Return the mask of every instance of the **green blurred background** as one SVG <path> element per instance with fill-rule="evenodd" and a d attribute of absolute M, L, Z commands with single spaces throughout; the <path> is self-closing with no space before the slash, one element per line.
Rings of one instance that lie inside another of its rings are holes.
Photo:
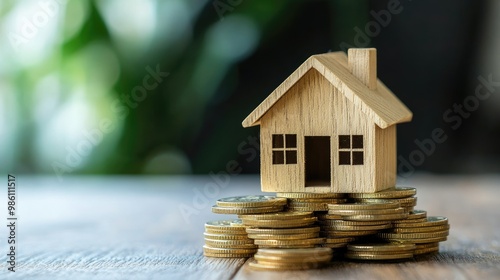
<path fill-rule="evenodd" d="M 456 128 L 442 116 L 475 92 L 479 76 L 500 82 L 500 1 L 395 1 L 276 1 L 254 0 L 47 0 L 25 1 L 3 0 L 0 6 L 0 171 L 22 173 L 75 174 L 204 174 L 225 170 L 228 162 L 236 161 L 242 173 L 257 173 L 259 165 L 255 143 L 259 128 L 243 129 L 240 123 L 261 101 L 311 54 L 345 50 L 345 46 L 378 48 L 378 75 L 414 113 L 414 121 L 398 127 L 398 154 L 405 159 L 417 148 L 414 140 L 429 138 L 434 128 L 443 128 L 449 138 L 415 169 L 436 172 L 500 172 L 500 98 L 498 85 L 489 100 L 479 104 Z M 386 14 L 392 4 L 400 12 Z"/>

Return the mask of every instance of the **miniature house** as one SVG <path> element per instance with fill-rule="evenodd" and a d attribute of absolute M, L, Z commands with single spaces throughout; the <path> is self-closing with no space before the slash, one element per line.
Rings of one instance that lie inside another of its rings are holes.
<path fill-rule="evenodd" d="M 395 186 L 396 176 L 396 124 L 411 121 L 413 113 L 377 78 L 376 63 L 376 49 L 348 49 L 348 57 L 342 52 L 337 52 L 311 56 L 265 99 L 243 122 L 244 127 L 260 125 L 261 153 L 261 176 L 262 192 L 307 192 L 324 193 L 328 192 L 351 193 L 359 193 L 374 192 Z"/>

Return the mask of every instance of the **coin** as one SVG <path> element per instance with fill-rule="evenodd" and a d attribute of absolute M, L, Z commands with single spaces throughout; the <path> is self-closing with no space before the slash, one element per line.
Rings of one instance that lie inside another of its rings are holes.
<path fill-rule="evenodd" d="M 401 242 L 405 242 L 419 244 L 425 243 L 429 243 L 442 242 L 447 240 L 447 237 L 445 236 L 443 237 L 423 238 L 412 238 L 414 239 L 406 238 L 405 239 L 399 238 L 388 238 L 386 239 L 390 241 Z"/>
<path fill-rule="evenodd" d="M 267 229 L 259 228 L 252 228 L 250 227 L 245 230 L 249 234 L 274 234 L 279 235 L 290 234 L 311 233 L 320 231 L 320 227 L 315 227 L 293 228 L 275 229 L 271 229 L 265 228 Z"/>
<path fill-rule="evenodd" d="M 402 224 L 409 224 L 407 226 L 413 227 L 412 223 L 413 224 L 419 223 L 427 221 L 427 218 L 422 218 L 410 219 L 406 218 L 408 219 L 396 220 L 392 221 L 395 227 L 399 227 L 401 223 Z M 405 225 L 401 225 L 403 226 Z"/>
<path fill-rule="evenodd" d="M 328 253 L 330 254 L 311 256 L 297 256 L 293 255 L 277 256 L 269 256 L 258 254 L 254 255 L 254 259 L 258 261 L 260 263 L 270 262 L 271 263 L 296 263 L 321 262 L 329 262 L 331 259 L 331 253 Z"/>
<path fill-rule="evenodd" d="M 211 246 L 204 245 L 203 248 L 204 252 L 208 253 L 217 254 L 249 254 L 257 252 L 257 249 L 253 248 L 245 249 L 240 249 L 236 248 L 236 249 L 209 247 Z"/>
<path fill-rule="evenodd" d="M 418 227 L 398 228 L 394 228 L 392 231 L 392 232 L 397 233 L 411 233 L 430 232 L 434 232 L 446 230 L 449 230 L 450 226 L 448 225 L 440 225 L 442 226 L 438 226 Z"/>
<path fill-rule="evenodd" d="M 407 218 L 408 214 L 407 213 L 403 213 L 401 214 L 397 214 L 377 215 L 360 215 L 344 216 L 343 219 L 353 221 L 387 221 L 398 220 Z"/>
<path fill-rule="evenodd" d="M 435 253 L 439 251 L 439 246 L 437 246 L 435 247 L 426 248 L 420 249 L 416 249 L 414 252 L 415 255 L 420 255 L 432 253 Z"/>
<path fill-rule="evenodd" d="M 337 238 L 327 238 L 325 239 L 325 243 L 333 244 L 336 243 L 348 243 L 353 241 L 356 239 L 353 237 L 341 237 Z"/>
<path fill-rule="evenodd" d="M 316 244 L 304 244 L 300 245 L 259 245 L 258 248 L 261 249 L 309 249 L 314 248 L 318 245 Z"/>
<path fill-rule="evenodd" d="M 345 216 L 348 215 L 361 215 L 366 214 L 375 215 L 396 214 L 400 214 L 405 212 L 403 208 L 399 207 L 399 208 L 378 209 L 370 210 L 362 210 L 342 209 L 338 209 L 334 210 L 334 209 L 329 210 L 329 214 Z"/>
<path fill-rule="evenodd" d="M 346 203 L 348 199 L 344 198 L 323 198 L 319 199 L 313 198 L 296 198 L 294 199 L 289 199 L 289 203 L 329 203 L 333 204 Z"/>
<path fill-rule="evenodd" d="M 365 244 L 351 244 L 347 246 L 347 249 L 351 251 L 368 252 L 394 252 L 407 251 L 411 251 L 416 249 L 416 245 L 411 243 L 379 243 L 381 244 L 375 243 L 367 243 Z"/>
<path fill-rule="evenodd" d="M 404 207 L 415 206 L 417 202 L 417 197 L 406 197 L 408 198 L 388 199 L 383 199 L 369 198 L 355 199 L 356 202 L 369 203 L 376 203 L 395 202 L 399 202 L 401 207 Z"/>
<path fill-rule="evenodd" d="M 449 231 L 447 230 L 443 230 L 445 231 L 432 232 L 412 233 L 378 233 L 379 238 L 398 239 L 408 239 L 430 238 L 441 237 L 445 237 L 449 235 Z"/>
<path fill-rule="evenodd" d="M 213 221 L 210 221 L 205 223 L 205 229 L 225 230 L 232 230 L 239 231 L 242 229 L 240 228 L 235 228 L 231 226 L 231 222 L 235 221 L 233 220 L 217 220 Z"/>
<path fill-rule="evenodd" d="M 331 254 L 331 250 L 329 249 L 321 248 L 317 247 L 319 248 L 309 249 L 260 249 L 259 247 L 258 254 L 262 255 L 271 256 L 307 256 L 326 255 Z"/>
<path fill-rule="evenodd" d="M 444 225 L 448 224 L 448 220 L 446 217 L 436 216 L 430 216 L 432 217 L 428 217 L 422 221 L 421 221 L 419 219 L 411 220 L 410 221 L 410 222 L 400 222 L 396 225 L 394 226 L 401 227 L 416 227 L 437 226 Z M 416 221 L 414 220 L 418 220 L 420 221 L 417 222 L 411 222 L 412 221 Z"/>
<path fill-rule="evenodd" d="M 399 202 L 387 201 L 383 201 L 385 202 L 375 203 L 359 203 L 337 204 L 328 204 L 329 209 L 333 210 L 342 209 L 349 210 L 347 209 L 358 210 L 381 209 L 393 208 L 397 208 L 401 206 L 400 205 Z"/>
<path fill-rule="evenodd" d="M 300 199 L 303 198 L 317 199 L 332 198 L 342 198 L 346 196 L 344 193 L 306 193 L 300 192 L 294 193 L 278 192 L 276 195 L 278 196 L 276 197 L 296 198 Z"/>
<path fill-rule="evenodd" d="M 292 240 L 254 240 L 254 243 L 257 245 L 271 246 L 288 245 L 288 246 L 293 245 L 306 245 L 304 244 L 310 245 L 315 244 L 319 244 L 324 242 L 324 238 L 310 238 L 312 239 Z"/>
<path fill-rule="evenodd" d="M 216 205 L 212 206 L 212 213 L 223 214 L 253 214 L 262 213 L 279 212 L 283 210 L 283 206 L 270 206 L 256 207 L 246 208 L 224 207 L 220 207 Z"/>
<path fill-rule="evenodd" d="M 251 239 L 239 239 L 229 240 L 217 239 L 205 238 L 205 243 L 208 245 L 216 247 L 222 247 L 220 246 L 227 247 L 232 247 L 236 245 L 253 245 L 253 240 Z"/>
<path fill-rule="evenodd" d="M 315 215 L 318 219 L 319 220 L 341 220 L 342 218 L 342 216 L 338 215 L 318 213 Z"/>
<path fill-rule="evenodd" d="M 370 253 L 352 252 L 348 251 L 344 256 L 347 258 L 351 259 L 366 260 L 390 260 L 413 258 L 413 253 L 388 254 L 378 254 Z"/>
<path fill-rule="evenodd" d="M 316 238 L 319 236 L 319 232 L 314 232 L 316 233 L 311 233 L 291 234 L 282 235 L 268 234 L 248 234 L 248 237 L 252 239 L 269 239 L 282 240 L 301 239 Z"/>
<path fill-rule="evenodd" d="M 369 231 L 363 230 L 365 231 L 321 231 L 320 234 L 321 235 L 324 237 L 350 237 L 359 236 L 370 235 L 378 233 L 379 232 L 375 230 Z"/>
<path fill-rule="evenodd" d="M 434 247 L 439 246 L 439 243 L 437 242 L 433 242 L 435 243 L 426 243 L 418 244 L 416 245 L 416 249 L 421 249 Z"/>
<path fill-rule="evenodd" d="M 252 268 L 260 270 L 301 270 L 318 268 L 325 265 L 327 263 L 313 263 L 293 264 L 275 264 L 277 263 L 269 264 L 263 264 L 255 261 L 248 264 Z"/>
<path fill-rule="evenodd" d="M 322 247 L 333 248 L 337 249 L 338 248 L 343 248 L 347 246 L 349 244 L 347 243 L 325 243 L 321 244 Z"/>
<path fill-rule="evenodd" d="M 288 204 L 288 209 L 309 209 L 309 211 L 328 211 L 328 203 L 316 203 L 296 202 L 291 202 L 289 203 Z"/>
<path fill-rule="evenodd" d="M 253 256 L 255 254 L 253 253 L 242 253 L 238 254 L 234 253 L 212 253 L 204 252 L 204 256 L 210 257 L 225 258 L 248 258 Z"/>
<path fill-rule="evenodd" d="M 287 199 L 285 198 L 272 196 L 258 195 L 251 195 L 247 196 L 239 196 L 223 198 L 217 200 L 217 206 L 224 207 L 246 207 L 244 208 L 253 207 L 276 206 L 281 206 L 286 205 Z"/>
<path fill-rule="evenodd" d="M 214 248 L 222 248 L 241 249 L 258 249 L 258 246 L 253 244 L 242 244 L 230 245 L 213 243 L 205 241 L 205 245 L 207 245 Z"/>
<path fill-rule="evenodd" d="M 391 223 L 387 223 L 385 224 L 379 225 L 359 226 L 355 226 L 351 225 L 347 226 L 336 225 L 332 225 L 324 228 L 329 228 L 330 230 L 347 231 L 369 231 L 387 229 L 392 228 L 392 224 Z"/>
<path fill-rule="evenodd" d="M 393 187 L 395 188 L 390 188 L 385 190 L 373 193 L 353 193 L 349 194 L 349 197 L 354 198 L 389 198 L 387 199 L 400 198 L 409 197 L 414 195 L 416 194 L 416 190 L 415 188 L 407 187 Z"/>
<path fill-rule="evenodd" d="M 245 234 L 217 234 L 207 233 L 205 232 L 204 234 L 205 238 L 211 239 L 226 240 L 236 240 L 236 239 L 240 240 L 244 239 L 248 239 L 248 236 Z"/>
<path fill-rule="evenodd" d="M 305 218 L 293 220 L 262 220 L 246 219 L 242 219 L 243 223 L 244 224 L 249 226 L 269 228 L 291 228 L 312 225 L 318 219 L 315 217 L 308 217 L 310 218 Z"/>
<path fill-rule="evenodd" d="M 287 220 L 305 218 L 312 217 L 313 213 L 309 211 L 310 212 L 299 212 L 291 211 L 289 212 L 279 212 L 266 214 L 248 215 L 239 215 L 239 218 L 244 219 L 269 220 Z"/>
<path fill-rule="evenodd" d="M 341 225 L 346 226 L 353 225 L 357 226 L 372 225 L 379 225 L 386 224 L 389 222 L 387 221 L 354 221 L 336 220 L 323 220 L 316 222 L 321 225 Z"/>
<path fill-rule="evenodd" d="M 427 216 L 427 212 L 423 210 L 414 210 L 410 212 L 408 218 L 406 219 L 415 219 L 426 218 Z"/>

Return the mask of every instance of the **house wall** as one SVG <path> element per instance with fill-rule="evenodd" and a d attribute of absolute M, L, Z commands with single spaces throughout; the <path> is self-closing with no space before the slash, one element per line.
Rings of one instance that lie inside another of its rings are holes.
<path fill-rule="evenodd" d="M 396 183 L 397 169 L 397 155 L 396 124 L 385 129 L 382 129 L 375 125 L 375 135 L 376 157 L 376 174 L 374 184 L 377 190 L 378 191 L 392 187 L 394 187 Z"/>
<path fill-rule="evenodd" d="M 261 175 L 262 191 L 280 192 L 372 192 L 375 188 L 375 126 L 364 113 L 355 108 L 353 103 L 335 89 L 316 69 L 311 69 L 267 112 L 263 116 L 260 121 L 261 129 Z M 305 165 L 304 136 L 330 136 L 331 144 L 330 148 L 332 185 L 328 187 L 305 187 Z M 339 165 L 338 152 L 338 135 L 364 135 L 364 165 Z M 286 165 L 288 164 L 272 165 L 272 134 L 297 134 L 297 164 Z"/>

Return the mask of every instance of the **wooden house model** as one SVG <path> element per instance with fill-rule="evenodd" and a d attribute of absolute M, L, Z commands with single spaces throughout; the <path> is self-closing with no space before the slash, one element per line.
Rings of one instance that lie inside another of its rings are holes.
<path fill-rule="evenodd" d="M 262 191 L 269 192 L 359 193 L 374 192 L 395 186 L 396 176 L 396 124 L 411 121 L 413 113 L 377 78 L 376 61 L 376 49 L 349 49 L 348 54 L 337 52 L 311 56 L 265 99 L 242 123 L 244 127 L 260 125 L 261 167 L 261 183 Z"/>

